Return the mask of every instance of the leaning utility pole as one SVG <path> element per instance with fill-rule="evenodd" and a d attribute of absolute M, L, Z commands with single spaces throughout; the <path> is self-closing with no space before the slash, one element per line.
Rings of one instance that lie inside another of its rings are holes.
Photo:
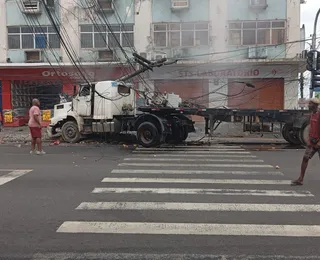
<path fill-rule="evenodd" d="M 319 74 L 317 73 L 318 67 L 317 61 L 318 61 L 320 54 L 316 49 L 316 40 L 317 26 L 318 20 L 320 13 L 320 9 L 319 9 L 316 15 L 314 23 L 314 31 L 312 37 L 312 44 L 310 52 L 314 53 L 313 54 L 313 61 L 311 73 L 311 79 L 310 94 L 310 98 L 314 97 L 313 96 L 314 89 L 316 84 L 316 79 L 319 79 Z"/>

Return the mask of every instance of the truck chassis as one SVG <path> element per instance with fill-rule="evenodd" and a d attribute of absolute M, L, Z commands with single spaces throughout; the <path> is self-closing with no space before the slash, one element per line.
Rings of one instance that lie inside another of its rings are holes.
<path fill-rule="evenodd" d="M 243 123 L 243 131 L 252 133 L 257 132 L 265 133 L 266 132 L 273 132 L 275 123 L 280 124 L 281 132 L 284 139 L 291 144 L 296 145 L 306 145 L 309 126 L 309 118 L 310 112 L 306 110 L 265 110 L 243 109 L 224 109 L 210 108 L 206 109 L 190 108 L 161 108 L 141 107 L 137 109 L 142 112 L 144 117 L 149 118 L 145 115 L 153 116 L 157 118 L 157 122 L 162 122 L 161 126 L 152 122 L 145 122 L 153 132 L 149 137 L 150 141 L 147 145 L 143 139 L 144 131 L 139 131 L 137 126 L 137 136 L 139 143 L 143 146 L 148 147 L 155 146 L 168 141 L 167 135 L 177 143 L 185 140 L 189 132 L 194 132 L 194 122 L 190 122 L 189 116 L 193 115 L 202 116 L 205 120 L 205 134 L 211 137 L 214 137 L 214 132 L 222 122 L 226 122 Z M 168 124 L 167 118 L 175 118 L 173 125 L 171 119 Z M 181 124 L 183 127 L 178 128 Z M 155 134 L 154 140 L 152 140 Z"/>

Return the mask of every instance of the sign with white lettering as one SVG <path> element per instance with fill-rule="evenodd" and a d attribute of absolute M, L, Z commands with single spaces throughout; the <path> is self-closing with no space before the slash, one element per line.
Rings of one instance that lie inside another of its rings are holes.
<path fill-rule="evenodd" d="M 234 68 L 219 68 L 218 65 L 214 66 L 213 64 L 205 65 L 201 65 L 177 66 L 166 66 L 159 69 L 154 69 L 154 73 L 150 73 L 150 79 L 203 79 L 226 78 L 280 78 L 291 77 L 295 72 L 294 67 L 287 65 L 261 66 L 253 66 L 243 65 L 242 67 Z"/>

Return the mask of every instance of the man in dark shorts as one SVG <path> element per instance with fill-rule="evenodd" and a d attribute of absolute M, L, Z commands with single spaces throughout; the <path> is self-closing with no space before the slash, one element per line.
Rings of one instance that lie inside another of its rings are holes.
<path fill-rule="evenodd" d="M 318 109 L 319 109 L 320 100 L 314 98 L 309 100 L 309 110 L 311 111 L 310 120 L 310 127 L 309 136 L 307 144 L 307 147 L 302 161 L 301 168 L 301 172 L 299 178 L 296 180 L 292 181 L 292 185 L 294 186 L 299 185 L 303 185 L 303 181 L 308 164 L 309 160 L 317 153 L 318 153 L 320 158 L 320 113 Z"/>
<path fill-rule="evenodd" d="M 46 153 L 42 150 L 42 139 L 41 141 L 42 136 L 41 117 L 40 107 L 40 103 L 38 99 L 33 99 L 32 102 L 32 106 L 29 111 L 29 122 L 28 124 L 30 131 L 32 139 L 31 145 L 31 149 L 30 154 L 33 154 L 35 151 L 35 146 L 37 145 L 38 150 L 36 152 L 37 155 L 42 155 Z"/>

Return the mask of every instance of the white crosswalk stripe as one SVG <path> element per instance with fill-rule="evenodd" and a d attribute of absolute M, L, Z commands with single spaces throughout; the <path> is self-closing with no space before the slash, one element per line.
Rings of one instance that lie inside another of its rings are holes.
<path fill-rule="evenodd" d="M 38 253 L 33 256 L 31 260 L 65 260 L 69 259 L 76 260 L 192 260 L 234 260 L 319 260 L 319 256 L 310 256 L 278 255 L 231 255 L 193 254 L 152 254 L 148 253 L 144 254 L 134 253 L 69 253 L 64 252 L 60 253 Z M 13 259 L 29 259 L 20 255 Z M 8 259 L 4 257 L 0 259 Z"/>
<path fill-rule="evenodd" d="M 263 162 L 263 160 L 253 159 L 221 159 L 223 158 L 215 159 L 208 159 L 198 158 L 192 159 L 188 158 L 187 161 L 190 162 L 194 161 L 195 162 L 238 162 L 236 163 L 244 162 L 248 163 L 249 162 L 254 163 Z M 158 158 L 154 157 L 153 159 L 152 157 L 152 161 L 162 161 L 166 162 L 177 161 L 184 161 L 187 159 L 183 158 Z M 139 158 L 133 157 L 135 158 L 124 158 L 125 161 L 150 161 L 150 158 Z"/>
<path fill-rule="evenodd" d="M 261 172 L 259 171 L 237 171 L 223 170 L 225 171 L 219 170 L 221 171 L 213 170 L 180 170 L 174 169 L 176 170 L 160 169 L 115 169 L 111 171 L 111 174 L 123 174 L 121 173 L 133 175 L 136 174 L 186 174 L 190 175 L 193 174 L 198 175 L 202 174 L 215 175 L 265 175 L 283 175 L 283 173 L 278 171 Z"/>
<path fill-rule="evenodd" d="M 5 174 L 1 176 L 0 177 L 0 186 L 12 181 L 17 178 L 22 176 L 32 171 L 33 170 L 27 169 L 19 169 L 21 170 L 15 169 L 17 170 L 11 169 L 0 169 L 0 172 L 5 172 Z"/>
<path fill-rule="evenodd" d="M 101 181 L 100 185 L 92 189 L 93 201 L 82 202 L 76 209 L 77 212 L 88 211 L 103 211 L 107 214 L 118 211 L 142 212 L 137 215 L 140 219 L 133 222 L 109 220 L 101 221 L 88 220 L 74 221 L 70 220 L 63 222 L 56 231 L 60 233 L 82 233 L 150 235 L 238 236 L 285 237 L 320 237 L 320 225 L 311 225 L 306 222 L 285 225 L 285 218 L 281 224 L 275 224 L 271 222 L 262 223 L 258 218 L 255 223 L 227 223 L 215 222 L 215 216 L 221 212 L 227 214 L 237 212 L 252 214 L 256 212 L 265 212 L 269 214 L 294 214 L 309 213 L 319 214 L 320 206 L 309 201 L 315 196 L 307 190 L 291 188 L 289 180 L 285 179 L 282 172 L 239 146 L 235 147 L 218 145 L 202 147 L 170 147 L 149 149 L 145 148 L 137 148 L 130 157 L 127 157 Z M 213 217 L 211 223 L 199 223 L 197 219 L 176 222 L 167 220 L 178 212 L 192 211 L 196 214 L 210 213 Z M 170 212 L 165 222 L 150 219 L 144 217 L 143 211 L 152 212 Z M 233 202 L 216 202 L 214 198 L 235 198 Z M 271 203 L 270 199 L 274 199 L 275 203 Z"/>

